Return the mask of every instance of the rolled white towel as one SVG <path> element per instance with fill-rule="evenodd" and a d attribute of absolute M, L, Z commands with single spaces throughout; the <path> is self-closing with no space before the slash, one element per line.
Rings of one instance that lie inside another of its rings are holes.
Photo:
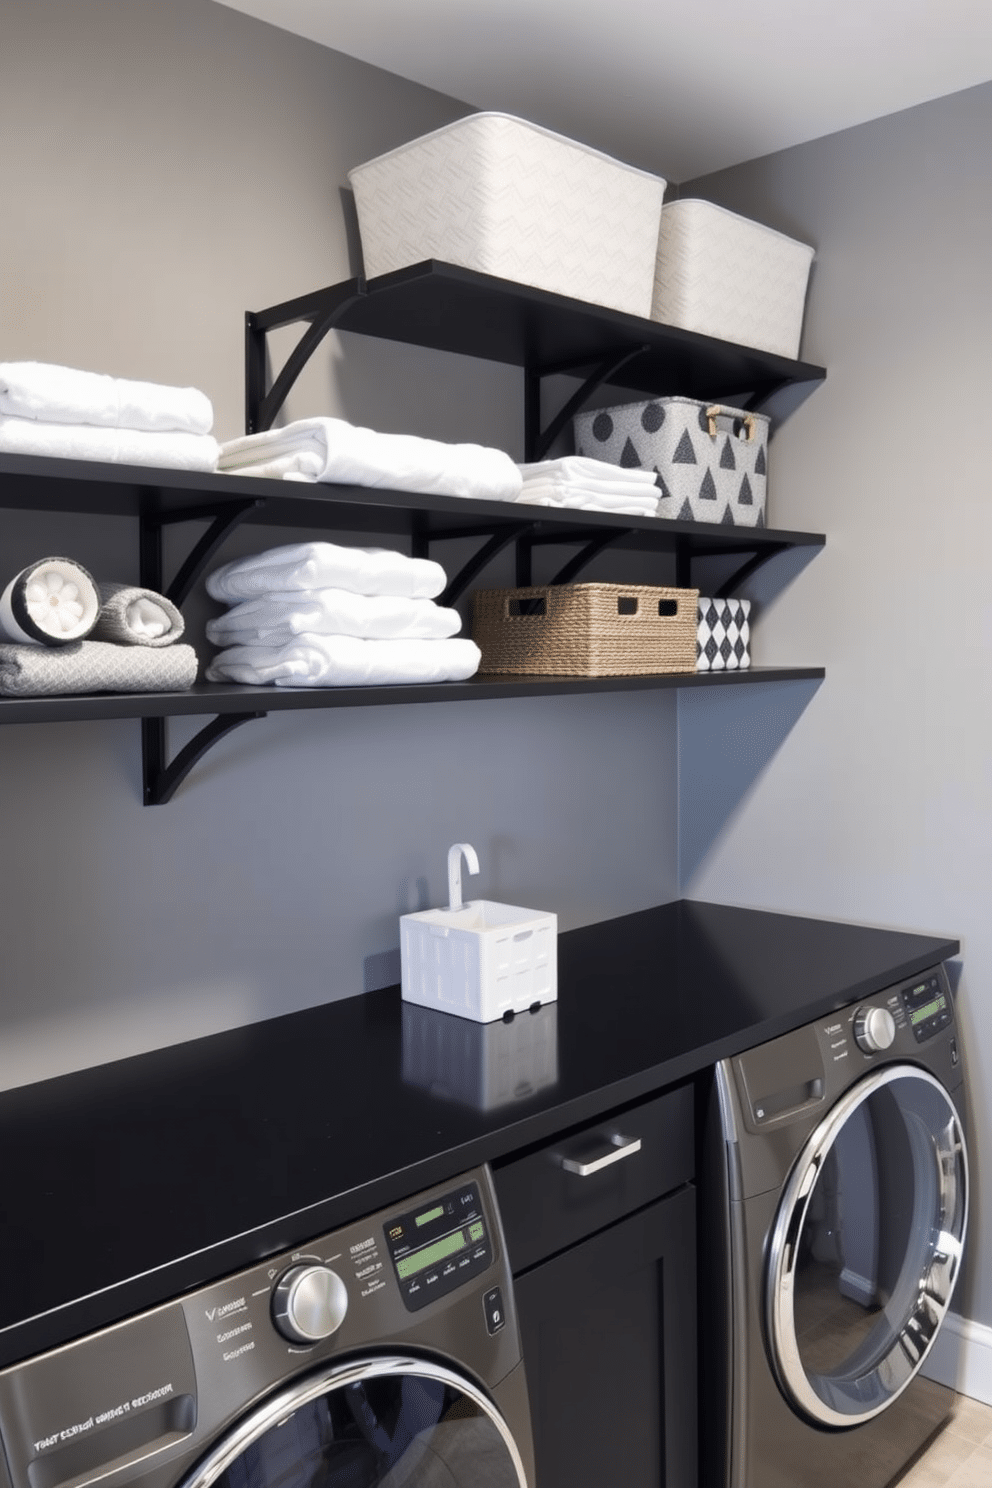
<path fill-rule="evenodd" d="M 67 558 L 47 557 L 25 568 L 9 581 L 0 596 L 0 634 L 9 640 L 31 646 L 60 647 L 87 636 L 95 627 L 100 607 L 99 594 L 92 578 L 82 566 Z"/>
<path fill-rule="evenodd" d="M 280 428 L 227 441 L 221 446 L 217 469 L 223 472 L 355 485 L 490 500 L 513 500 L 520 490 L 523 479 L 516 465 L 503 451 L 475 444 L 452 444 L 416 436 L 382 433 L 333 418 L 314 418 L 294 422 Z"/>
<path fill-rule="evenodd" d="M 444 590 L 447 580 L 443 567 L 430 559 L 415 559 L 390 549 L 350 547 L 320 541 L 282 546 L 227 563 L 212 571 L 205 580 L 207 591 L 215 600 L 233 601 L 271 594 L 337 588 L 360 594 L 433 599 Z"/>
<path fill-rule="evenodd" d="M 257 645 L 230 647 L 213 658 L 206 671 L 207 680 L 288 687 L 318 687 L 409 684 L 464 680 L 476 673 L 481 660 L 481 650 L 468 638 L 433 640 L 375 640 L 341 636 L 302 634 L 286 645 L 273 647 Z"/>
<path fill-rule="evenodd" d="M 172 386 L 112 377 L 104 374 L 34 361 L 0 363 L 0 413 L 41 421 L 126 428 L 156 432 L 175 430 L 204 435 L 212 430 L 214 413 L 210 398 L 197 388 Z"/>
<path fill-rule="evenodd" d="M 219 446 L 212 435 L 200 435 L 177 431 L 155 432 L 81 424 L 46 422 L 0 414 L 0 453 L 39 456 L 197 471 L 211 471 L 215 468 Z"/>
<path fill-rule="evenodd" d="M 174 644 L 184 633 L 185 623 L 181 612 L 167 597 L 147 588 L 114 583 L 100 583 L 99 587 L 100 611 L 92 633 L 93 639 L 134 646 L 162 647 Z"/>
<path fill-rule="evenodd" d="M 461 629 L 461 618 L 456 610 L 439 606 L 433 600 L 359 595 L 341 589 L 332 588 L 313 591 L 270 595 L 240 602 L 206 624 L 207 639 L 217 646 L 258 643 L 270 646 L 282 645 L 301 633 L 346 635 L 367 639 L 448 639 Z"/>
<path fill-rule="evenodd" d="M 152 692 L 185 690 L 195 682 L 197 671 L 197 656 L 192 646 L 181 644 L 161 650 L 124 646 L 86 639 L 54 649 L 16 644 L 0 644 L 0 694 L 11 696 L 56 696 L 98 692 Z"/>

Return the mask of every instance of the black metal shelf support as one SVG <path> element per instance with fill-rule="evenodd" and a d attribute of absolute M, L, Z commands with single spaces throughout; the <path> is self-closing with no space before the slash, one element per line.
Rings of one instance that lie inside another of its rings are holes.
<path fill-rule="evenodd" d="M 269 431 L 295 382 L 318 346 L 355 303 L 366 296 L 366 281 L 360 276 L 322 291 L 283 303 L 260 312 L 245 312 L 246 349 L 246 434 Z M 308 326 L 268 390 L 266 386 L 267 374 L 266 338 L 268 331 L 305 320 Z"/>
<path fill-rule="evenodd" d="M 142 586 L 163 593 L 177 605 L 181 604 L 215 552 L 246 514 L 264 505 L 264 497 L 220 505 L 198 504 L 167 513 L 142 512 L 139 521 L 139 573 Z M 167 763 L 166 719 L 162 715 L 141 719 L 143 798 L 144 805 L 157 805 L 169 802 L 181 782 L 209 748 L 238 724 L 267 716 L 263 711 L 219 716 L 199 731 L 171 763 Z M 164 584 L 163 530 L 165 526 L 191 520 L 210 520 L 210 526 L 193 546 L 168 588 Z"/>
<path fill-rule="evenodd" d="M 524 441 L 526 462 L 537 462 L 544 459 L 558 437 L 576 414 L 582 410 L 602 385 L 610 383 L 623 367 L 647 350 L 647 346 L 636 346 L 602 362 L 586 379 L 545 427 L 541 429 L 542 409 L 542 392 L 544 381 L 548 376 L 571 373 L 579 369 L 573 364 L 557 364 L 545 367 L 525 366 Z"/>
<path fill-rule="evenodd" d="M 207 725 L 167 764 L 166 718 L 157 716 L 142 719 L 143 802 L 147 806 L 166 804 L 193 767 L 216 742 L 236 727 L 251 720 L 265 718 L 267 713 L 260 711 L 219 715 Z"/>

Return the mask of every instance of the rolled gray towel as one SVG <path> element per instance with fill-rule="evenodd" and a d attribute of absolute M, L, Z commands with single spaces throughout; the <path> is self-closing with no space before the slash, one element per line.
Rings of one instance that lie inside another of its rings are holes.
<path fill-rule="evenodd" d="M 69 695 L 98 692 L 128 693 L 185 690 L 196 681 L 198 663 L 195 650 L 190 645 L 182 644 L 158 650 L 85 640 L 54 648 L 21 644 L 0 644 L 0 695 L 21 697 Z"/>
<path fill-rule="evenodd" d="M 8 583 L 0 596 L 0 635 L 12 641 L 34 646 L 59 647 L 82 639 L 92 631 L 99 613 L 100 601 L 96 586 L 90 574 L 80 565 L 65 557 L 47 557 L 25 568 Z"/>
<path fill-rule="evenodd" d="M 91 634 L 93 639 L 129 646 L 163 647 L 172 645 L 182 637 L 185 628 L 182 613 L 168 598 L 150 589 L 116 583 L 100 583 L 98 587 L 100 602 L 99 616 Z"/>

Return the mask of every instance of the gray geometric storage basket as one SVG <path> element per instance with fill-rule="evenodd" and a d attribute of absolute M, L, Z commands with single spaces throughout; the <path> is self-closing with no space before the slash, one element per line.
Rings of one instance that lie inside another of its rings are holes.
<path fill-rule="evenodd" d="M 659 479 L 659 517 L 749 527 L 765 527 L 769 417 L 681 397 L 665 397 L 578 414 L 573 421 L 576 453 L 628 468 L 653 469 Z"/>

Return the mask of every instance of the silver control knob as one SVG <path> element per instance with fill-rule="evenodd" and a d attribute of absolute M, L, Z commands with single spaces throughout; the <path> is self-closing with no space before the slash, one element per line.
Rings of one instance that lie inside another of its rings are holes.
<path fill-rule="evenodd" d="M 312 1344 L 328 1338 L 341 1326 L 348 1308 L 348 1295 L 344 1283 L 334 1271 L 320 1264 L 302 1263 L 293 1267 L 282 1276 L 276 1286 L 272 1301 L 272 1315 L 275 1328 L 290 1342 Z"/>
<path fill-rule="evenodd" d="M 855 1016 L 853 1030 L 856 1043 L 865 1053 L 874 1053 L 889 1049 L 895 1038 L 896 1027 L 893 1017 L 887 1009 L 876 1006 L 866 1006 L 858 1009 Z"/>

